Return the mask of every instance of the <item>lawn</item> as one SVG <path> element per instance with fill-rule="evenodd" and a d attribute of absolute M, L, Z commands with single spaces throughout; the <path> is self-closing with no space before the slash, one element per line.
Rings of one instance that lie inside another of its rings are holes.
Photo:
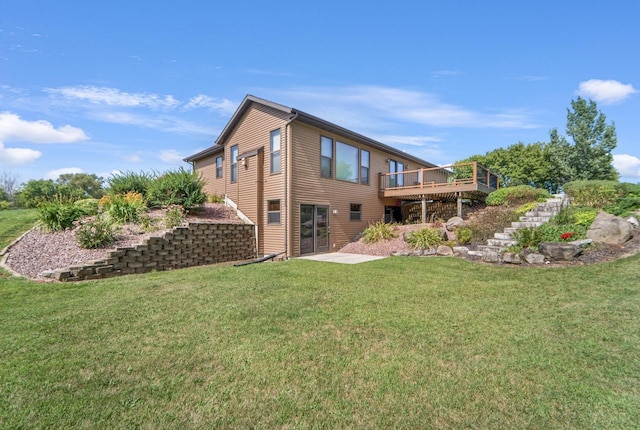
<path fill-rule="evenodd" d="M 583 267 L 521 269 L 483 265 L 452 258 L 390 258 L 354 266 L 298 260 L 241 267 L 215 266 L 71 284 L 40 284 L 18 279 L 0 278 L 0 428 L 569 428 L 638 428 L 640 415 L 640 255 L 614 262 Z"/>
<path fill-rule="evenodd" d="M 32 227 L 38 217 L 38 213 L 36 209 L 22 209 L 20 210 L 10 210 L 0 211 L 0 250 L 1 250 L 11 243 L 25 231 Z"/>

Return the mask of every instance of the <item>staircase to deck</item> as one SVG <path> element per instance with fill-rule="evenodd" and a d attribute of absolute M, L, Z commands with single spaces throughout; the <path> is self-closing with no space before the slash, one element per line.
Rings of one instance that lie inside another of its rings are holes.
<path fill-rule="evenodd" d="M 495 233 L 493 238 L 488 240 L 486 245 L 482 245 L 478 247 L 480 252 L 489 251 L 503 252 L 510 246 L 517 245 L 517 241 L 513 239 L 513 233 L 519 229 L 531 227 L 537 227 L 547 222 L 569 204 L 569 200 L 566 194 L 555 194 L 545 202 L 538 204 L 534 210 L 528 212 L 517 221 L 512 223 L 511 227 L 506 227 L 502 233 Z"/>

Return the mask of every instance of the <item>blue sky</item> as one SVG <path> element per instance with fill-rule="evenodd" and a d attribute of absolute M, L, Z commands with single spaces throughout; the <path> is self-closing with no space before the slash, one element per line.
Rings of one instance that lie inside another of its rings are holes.
<path fill-rule="evenodd" d="M 104 177 L 118 171 L 163 171 L 185 165 L 180 159 L 211 146 L 236 108 L 247 93 L 308 112 L 440 165 L 516 143 L 546 142 L 553 127 L 565 134 L 567 107 L 578 96 L 595 100 L 600 110 L 617 126 L 618 146 L 614 151 L 616 167 L 625 181 L 640 182 L 640 60 L 638 53 L 640 3 L 634 0 L 591 1 L 372 1 L 275 2 L 259 1 L 145 1 L 122 2 L 6 0 L 0 14 L 0 170 L 20 179 L 56 178 L 60 173 L 94 173 Z"/>

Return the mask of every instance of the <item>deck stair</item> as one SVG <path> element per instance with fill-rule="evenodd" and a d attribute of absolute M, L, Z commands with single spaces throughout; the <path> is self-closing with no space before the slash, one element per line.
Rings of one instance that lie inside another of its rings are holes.
<path fill-rule="evenodd" d="M 525 216 L 520 217 L 519 221 L 512 222 L 511 227 L 505 228 L 503 232 L 498 232 L 494 234 L 494 238 L 488 239 L 487 244 L 479 247 L 480 252 L 489 250 L 499 252 L 504 252 L 508 247 L 519 243 L 511 237 L 518 229 L 532 227 L 537 227 L 549 221 L 551 218 L 559 213 L 563 207 L 568 206 L 569 200 L 565 194 L 555 194 L 545 202 L 538 204 L 535 209 L 526 213 Z"/>

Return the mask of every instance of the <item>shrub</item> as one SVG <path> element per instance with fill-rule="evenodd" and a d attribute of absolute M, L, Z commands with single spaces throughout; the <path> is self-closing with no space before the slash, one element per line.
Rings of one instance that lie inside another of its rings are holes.
<path fill-rule="evenodd" d="M 81 225 L 75 233 L 75 237 L 80 246 L 87 249 L 95 249 L 112 243 L 115 239 L 115 233 L 112 224 L 107 220 L 101 217 L 96 217 Z"/>
<path fill-rule="evenodd" d="M 164 217 L 164 223 L 166 228 L 171 228 L 176 227 L 181 225 L 184 219 L 185 213 L 184 208 L 178 205 L 170 205 L 167 210 Z"/>
<path fill-rule="evenodd" d="M 158 207 L 165 207 L 171 205 L 181 205 L 187 212 L 202 204 L 206 201 L 206 196 L 202 190 L 205 183 L 201 176 L 194 172 L 189 172 L 181 168 L 175 171 L 171 171 L 167 172 L 153 181 L 150 185 L 148 192 L 148 201 L 151 206 Z"/>
<path fill-rule="evenodd" d="M 526 214 L 528 212 L 535 210 L 538 204 L 537 200 L 532 202 L 526 203 L 521 205 L 517 208 L 515 212 L 519 215 L 522 216 Z"/>
<path fill-rule="evenodd" d="M 569 206 L 563 208 L 558 214 L 551 218 L 550 223 L 557 225 L 566 225 L 577 224 L 587 228 L 589 227 L 597 215 L 597 210 L 592 208 L 573 206 Z"/>
<path fill-rule="evenodd" d="M 8 201 L 0 201 L 0 210 L 7 210 L 11 208 L 12 207 L 12 203 Z"/>
<path fill-rule="evenodd" d="M 534 227 L 519 229 L 512 235 L 513 239 L 517 241 L 519 245 L 525 248 L 537 248 L 540 243 L 545 242 L 566 242 L 585 238 L 587 229 L 579 225 L 557 225 L 550 222 L 538 227 Z"/>
<path fill-rule="evenodd" d="M 604 207 L 605 211 L 614 215 L 623 217 L 627 216 L 640 209 L 640 196 L 628 195 L 618 200 L 613 204 Z"/>
<path fill-rule="evenodd" d="M 455 230 L 457 243 L 462 245 L 470 243 L 473 237 L 473 233 L 471 229 L 471 228 L 463 226 L 464 227 L 460 227 Z"/>
<path fill-rule="evenodd" d="M 134 192 L 128 192 L 130 193 L 109 196 L 104 206 L 109 216 L 114 222 L 122 224 L 139 222 L 140 216 L 146 212 L 146 207 L 141 194 Z"/>
<path fill-rule="evenodd" d="M 107 179 L 108 186 L 110 194 L 125 194 L 130 192 L 134 192 L 140 194 L 145 198 L 149 187 L 157 175 L 143 172 L 137 173 L 128 170 L 127 172 L 112 176 Z"/>
<path fill-rule="evenodd" d="M 581 206 L 585 206 L 595 208 L 603 208 L 606 206 L 613 205 L 618 200 L 626 194 L 625 187 L 621 183 L 614 181 L 593 180 L 589 181 L 573 181 L 562 186 L 564 190 L 574 204 Z"/>
<path fill-rule="evenodd" d="M 88 198 L 86 199 L 79 200 L 74 203 L 74 205 L 81 210 L 84 216 L 93 216 L 98 214 L 99 204 L 99 200 L 94 198 Z"/>
<path fill-rule="evenodd" d="M 157 227 L 158 219 L 156 218 L 152 218 L 146 213 L 140 213 L 138 219 L 138 223 L 143 230 L 148 232 L 155 231 L 159 229 L 158 225 Z"/>
<path fill-rule="evenodd" d="M 528 185 L 521 185 L 513 187 L 501 188 L 489 194 L 486 199 L 486 204 L 490 206 L 514 206 L 532 202 L 544 201 L 549 197 L 549 193 L 547 190 L 535 188 Z"/>
<path fill-rule="evenodd" d="M 216 195 L 218 194 L 212 194 L 214 195 L 209 195 L 207 198 L 208 202 L 213 203 L 224 203 L 225 201 L 225 200 L 224 196 Z"/>
<path fill-rule="evenodd" d="M 394 227 L 392 224 L 385 223 L 381 221 L 379 221 L 369 225 L 363 232 L 362 237 L 363 241 L 368 244 L 376 243 L 380 241 L 387 240 L 397 237 Z"/>
<path fill-rule="evenodd" d="M 42 203 L 38 208 L 39 214 L 39 218 L 42 222 L 47 230 L 54 231 L 60 231 L 72 227 L 74 222 L 82 217 L 83 213 L 81 209 L 77 207 L 70 201 L 58 201 Z"/>
<path fill-rule="evenodd" d="M 424 228 L 413 232 L 407 236 L 406 241 L 412 248 L 417 249 L 425 249 L 442 244 L 443 241 L 442 236 L 442 231 L 438 228 Z"/>

